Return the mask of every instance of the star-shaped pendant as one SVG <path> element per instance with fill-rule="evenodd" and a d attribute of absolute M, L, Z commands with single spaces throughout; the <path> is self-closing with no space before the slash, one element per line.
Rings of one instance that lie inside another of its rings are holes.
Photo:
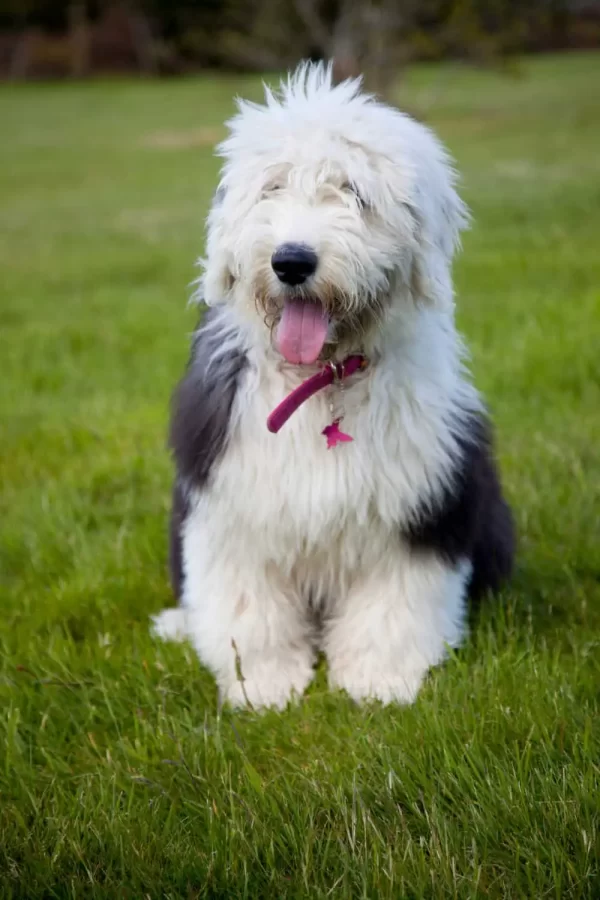
<path fill-rule="evenodd" d="M 352 442 L 353 438 L 339 429 L 339 424 L 340 420 L 337 419 L 323 429 L 322 434 L 327 438 L 327 450 L 336 447 L 338 443 Z"/>

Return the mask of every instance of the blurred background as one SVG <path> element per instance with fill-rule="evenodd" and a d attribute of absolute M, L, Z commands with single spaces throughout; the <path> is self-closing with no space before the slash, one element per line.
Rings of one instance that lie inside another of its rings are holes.
<path fill-rule="evenodd" d="M 15 79 L 47 77 L 80 77 L 109 72 L 171 75 L 204 69 L 259 71 L 285 69 L 301 58 L 334 58 L 339 76 L 363 72 L 371 87 L 385 93 L 410 62 L 451 57 L 486 65 L 506 63 L 515 53 L 597 47 L 600 43 L 600 2 L 594 0 L 372 0 L 126 0 L 2 0 L 0 7 L 0 72 Z"/>
<path fill-rule="evenodd" d="M 8 755 L 0 767 L 0 895 L 20 897 L 77 896 L 290 896 L 290 873 L 302 872 L 308 896 L 391 896 L 463 895 L 595 897 L 598 739 L 598 635 L 600 631 L 600 52 L 600 6 L 592 0 L 133 0 L 0 0 L 0 708 L 0 746 Z M 212 678 L 195 666 L 190 648 L 154 645 L 149 638 L 148 615 L 171 604 L 167 575 L 167 527 L 172 469 L 165 442 L 170 394 L 183 369 L 198 311 L 187 306 L 204 240 L 204 220 L 219 177 L 215 149 L 238 94 L 260 102 L 263 87 L 303 57 L 334 59 L 337 77 L 364 72 L 368 86 L 430 125 L 453 153 L 473 222 L 454 267 L 459 327 L 466 337 L 475 378 L 493 412 L 502 474 L 520 532 L 519 568 L 505 604 L 486 606 L 467 655 L 435 676 L 415 711 L 363 714 L 328 699 L 323 682 L 296 717 L 265 727 L 245 720 L 242 739 L 219 724 Z M 175 740 L 199 776 L 191 783 L 173 756 Z M 306 805 L 301 813 L 285 800 L 272 801 L 284 785 Z M 355 800 L 365 796 L 365 817 L 354 843 Z M 251 815 L 232 809 L 233 787 Z M 402 774 L 387 792 L 392 768 Z"/>

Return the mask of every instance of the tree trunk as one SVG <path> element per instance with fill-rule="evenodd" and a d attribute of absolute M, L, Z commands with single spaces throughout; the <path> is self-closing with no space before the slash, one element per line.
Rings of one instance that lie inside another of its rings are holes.
<path fill-rule="evenodd" d="M 31 65 L 33 46 L 35 41 L 36 33 L 34 30 L 25 28 L 18 38 L 11 57 L 9 71 L 11 80 L 23 80 L 27 78 Z"/>
<path fill-rule="evenodd" d="M 74 2 L 69 5 L 68 14 L 70 45 L 70 66 L 72 78 L 80 78 L 85 76 L 89 73 L 90 65 L 90 41 L 89 26 L 85 2 Z"/>
<path fill-rule="evenodd" d="M 149 21 L 143 12 L 135 6 L 129 14 L 129 18 L 132 41 L 139 66 L 142 71 L 149 75 L 153 75 L 157 73 L 158 66 L 154 40 Z"/>

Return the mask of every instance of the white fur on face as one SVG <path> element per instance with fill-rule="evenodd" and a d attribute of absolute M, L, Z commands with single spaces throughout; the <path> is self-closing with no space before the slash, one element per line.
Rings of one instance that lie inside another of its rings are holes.
<path fill-rule="evenodd" d="M 307 293 L 331 308 L 332 318 L 356 317 L 368 309 L 380 315 L 391 302 L 409 302 L 415 294 L 448 308 L 453 303 L 448 264 L 467 214 L 453 187 L 454 176 L 446 154 L 431 132 L 417 122 L 361 93 L 358 80 L 331 86 L 331 70 L 321 66 L 304 66 L 290 79 L 279 98 L 267 90 L 265 107 L 240 101 L 238 115 L 229 123 L 230 135 L 219 150 L 225 160 L 217 199 L 210 214 L 202 297 L 210 305 L 234 305 L 256 340 L 270 341 L 270 331 L 265 326 L 265 311 L 280 309 L 289 289 L 280 283 L 270 265 L 273 252 L 285 242 L 310 246 L 318 256 L 318 270 L 303 289 L 292 293 Z"/>

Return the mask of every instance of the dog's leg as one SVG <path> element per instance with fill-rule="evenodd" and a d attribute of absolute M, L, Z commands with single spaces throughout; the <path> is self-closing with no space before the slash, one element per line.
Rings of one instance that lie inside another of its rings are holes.
<path fill-rule="evenodd" d="M 314 652 L 310 625 L 306 611 L 292 594 L 276 589 L 267 577 L 256 579 L 256 572 L 251 574 L 240 572 L 214 573 L 206 583 L 191 583 L 186 593 L 189 601 L 193 595 L 198 601 L 188 612 L 188 633 L 203 663 L 211 669 L 217 678 L 221 699 L 235 706 L 270 707 L 284 708 L 293 697 L 302 695 L 313 676 Z"/>
<path fill-rule="evenodd" d="M 330 687 L 344 689 L 356 701 L 375 699 L 385 702 L 409 703 L 414 700 L 429 668 L 443 661 L 447 646 L 455 647 L 461 642 L 465 629 L 465 600 L 471 568 L 468 560 L 452 566 L 432 553 L 397 550 L 385 553 L 375 568 L 356 581 L 347 595 L 334 610 L 325 632 L 325 649 L 329 665 Z"/>
<path fill-rule="evenodd" d="M 236 706 L 248 705 L 255 708 L 272 706 L 282 708 L 296 695 L 301 696 L 313 676 L 314 652 L 312 629 L 306 605 L 272 566 L 223 548 L 212 556 L 199 551 L 203 544 L 194 541 L 195 555 L 189 547 L 183 600 L 186 607 L 186 631 L 201 660 L 216 676 L 222 700 Z"/>

